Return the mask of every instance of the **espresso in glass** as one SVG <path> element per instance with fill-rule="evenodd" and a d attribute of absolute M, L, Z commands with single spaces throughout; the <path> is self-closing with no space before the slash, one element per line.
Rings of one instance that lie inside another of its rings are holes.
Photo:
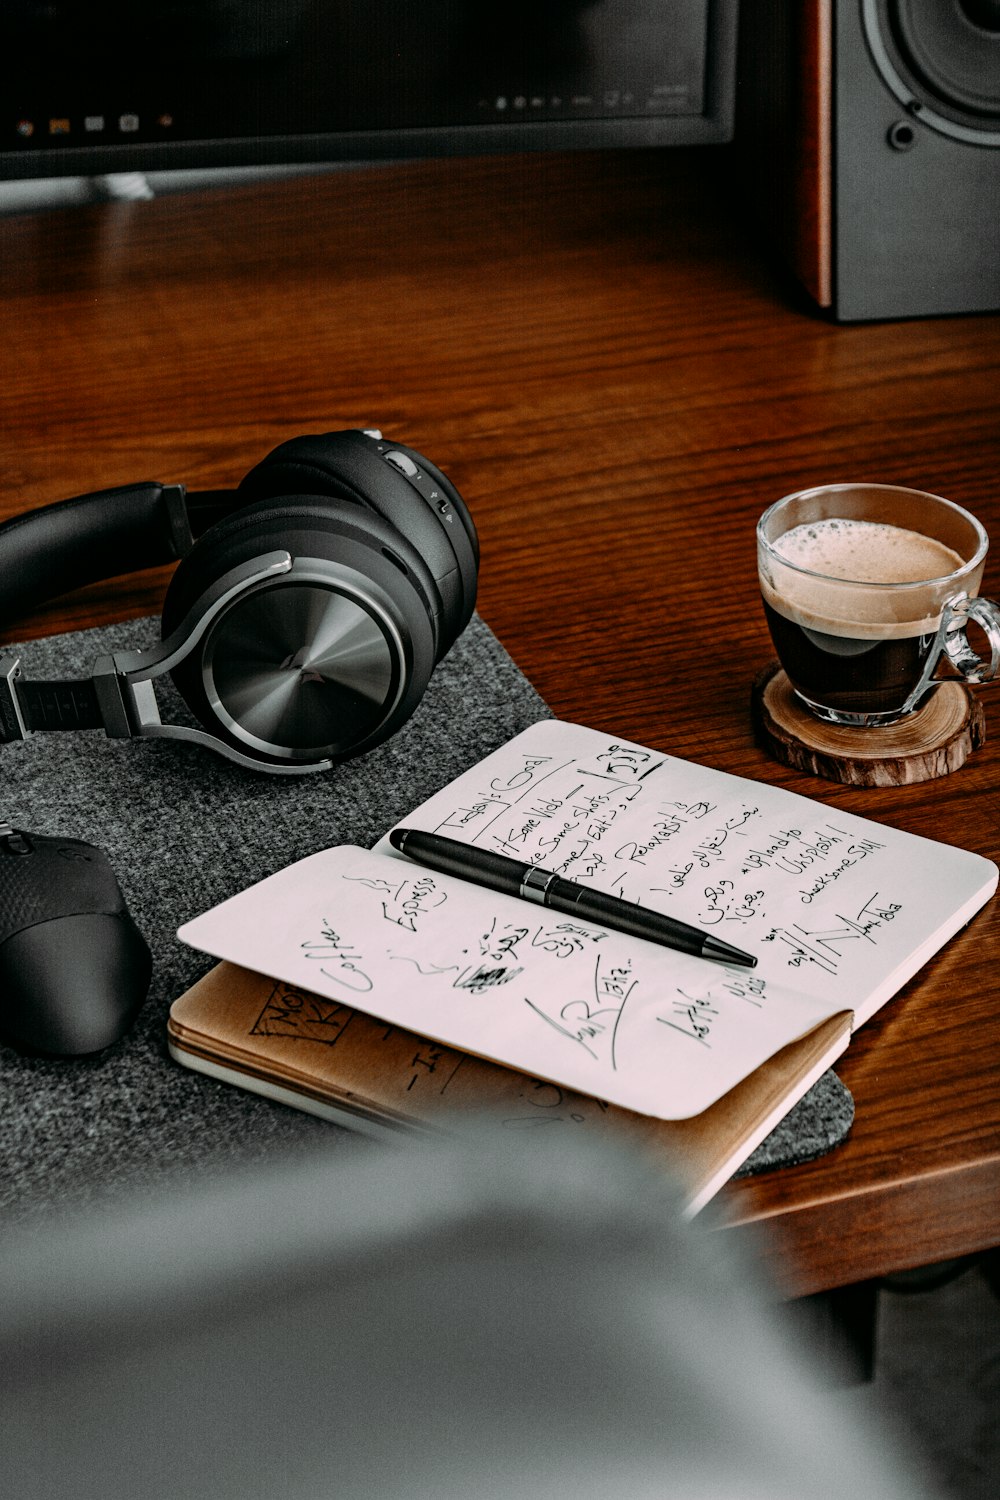
<path fill-rule="evenodd" d="M 891 723 L 915 710 L 933 688 L 940 657 L 951 652 L 958 635 L 967 658 L 983 669 L 977 681 L 989 675 L 964 638 L 964 613 L 979 588 L 988 543 L 982 527 L 970 513 L 941 498 L 889 485 L 830 485 L 784 498 L 766 512 L 758 526 L 758 569 L 765 612 L 776 651 L 797 695 L 816 716 L 841 724 L 870 725 Z M 974 599 L 975 611 L 987 607 L 987 601 Z"/>

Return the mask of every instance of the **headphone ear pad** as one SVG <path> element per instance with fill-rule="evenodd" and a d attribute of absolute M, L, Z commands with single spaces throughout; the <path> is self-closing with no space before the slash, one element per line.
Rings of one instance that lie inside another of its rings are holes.
<path fill-rule="evenodd" d="M 479 558 L 478 540 L 473 520 L 458 491 L 440 470 L 411 448 L 355 430 L 298 436 L 281 444 L 257 464 L 240 483 L 239 494 L 249 499 L 301 494 L 359 503 L 407 538 L 423 560 L 440 599 L 440 656 L 444 655 L 470 619 L 475 605 Z M 422 475 L 412 483 L 386 456 L 410 462 Z"/>
<path fill-rule="evenodd" d="M 356 504 L 295 495 L 277 505 L 270 499 L 246 506 L 209 529 L 177 567 L 163 604 L 162 635 L 167 637 L 189 618 L 215 612 L 199 644 L 172 672 L 174 683 L 198 720 L 215 736 L 258 759 L 286 765 L 341 759 L 371 748 L 399 728 L 418 703 L 437 660 L 436 592 L 418 552 L 386 522 Z M 232 585 L 234 571 L 276 552 L 288 552 L 294 561 L 288 571 L 248 582 L 225 604 L 218 603 Z"/>

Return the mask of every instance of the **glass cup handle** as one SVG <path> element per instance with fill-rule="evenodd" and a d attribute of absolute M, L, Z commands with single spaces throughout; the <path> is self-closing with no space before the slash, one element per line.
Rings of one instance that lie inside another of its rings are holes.
<path fill-rule="evenodd" d="M 942 618 L 943 650 L 949 661 L 966 682 L 975 684 L 993 680 L 1000 669 L 1000 605 L 990 599 L 963 595 L 955 597 L 945 605 Z M 988 661 L 973 648 L 967 637 L 967 627 L 970 620 L 979 625 L 986 637 L 990 652 Z"/>

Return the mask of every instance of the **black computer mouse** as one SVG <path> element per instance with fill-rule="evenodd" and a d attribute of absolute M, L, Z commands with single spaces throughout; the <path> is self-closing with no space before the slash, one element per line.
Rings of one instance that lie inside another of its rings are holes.
<path fill-rule="evenodd" d="M 120 1038 L 130 1028 L 148 991 L 152 967 L 150 950 L 130 915 L 109 860 L 101 848 L 79 840 L 35 834 L 0 822 L 0 1039 L 24 1052 L 74 1057 L 99 1051 Z"/>

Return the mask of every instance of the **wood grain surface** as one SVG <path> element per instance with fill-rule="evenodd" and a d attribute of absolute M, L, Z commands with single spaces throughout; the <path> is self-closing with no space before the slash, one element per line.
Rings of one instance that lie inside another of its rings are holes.
<path fill-rule="evenodd" d="M 772 763 L 752 740 L 749 684 L 772 653 L 755 585 L 754 521 L 771 500 L 804 485 L 866 478 L 932 490 L 970 507 L 1000 539 L 1000 320 L 974 317 L 837 327 L 813 310 L 744 227 L 727 151 L 537 155 L 389 165 L 143 201 L 11 216 L 0 221 L 3 378 L 0 400 L 0 516 L 73 494 L 150 477 L 205 488 L 233 483 L 276 443 L 298 433 L 372 424 L 425 452 L 449 473 L 471 506 L 483 543 L 479 610 L 557 714 L 995 857 L 1000 856 L 1000 687 L 983 689 L 988 740 L 954 776 L 917 786 L 866 790 L 836 786 Z M 789 1291 L 813 1291 L 1000 1244 L 1000 919 L 995 902 L 856 1037 L 840 1070 L 858 1105 L 850 1140 L 821 1161 L 730 1186 L 722 1200 L 731 1223 L 770 1230 L 762 1244 Z M 168 576 L 162 571 L 85 589 L 6 630 L 20 638 L 156 611 Z M 983 592 L 1000 593 L 1000 545 L 988 561 Z"/>

